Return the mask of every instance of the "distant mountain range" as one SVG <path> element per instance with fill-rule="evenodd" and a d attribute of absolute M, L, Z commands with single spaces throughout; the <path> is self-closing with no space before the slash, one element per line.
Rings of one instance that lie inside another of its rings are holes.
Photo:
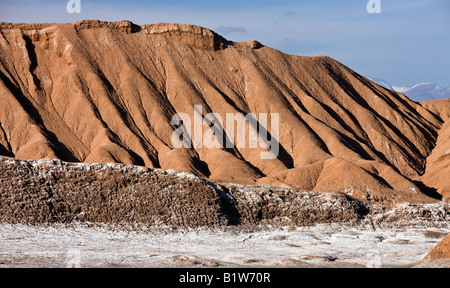
<path fill-rule="evenodd" d="M 381 78 L 365 75 L 365 77 L 374 82 L 388 89 L 397 91 L 396 89 L 387 82 Z M 400 92 L 399 90 L 398 92 Z"/>
<path fill-rule="evenodd" d="M 394 86 L 389 83 L 381 78 L 369 76 L 364 76 L 367 78 L 386 88 L 399 92 L 407 96 L 411 99 L 417 102 L 427 101 L 431 100 L 442 99 L 450 98 L 450 86 L 442 84 L 421 83 L 410 87 L 398 86 Z"/>
<path fill-rule="evenodd" d="M 450 98 L 450 86 L 441 84 L 421 83 L 409 88 L 401 89 L 405 87 L 394 87 L 395 90 L 407 96 L 411 99 L 418 102 L 426 101 L 430 100 L 443 99 Z"/>

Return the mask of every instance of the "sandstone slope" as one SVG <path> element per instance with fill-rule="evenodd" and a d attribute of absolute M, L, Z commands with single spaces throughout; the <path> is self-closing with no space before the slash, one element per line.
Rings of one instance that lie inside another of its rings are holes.
<path fill-rule="evenodd" d="M 450 259 L 450 234 L 449 234 L 440 242 L 438 244 L 424 259 L 424 260 L 429 261 L 441 259 Z"/>
<path fill-rule="evenodd" d="M 442 199 L 447 202 L 450 202 L 450 183 L 449 179 L 450 171 L 450 99 L 445 99 L 441 100 L 436 100 L 423 102 L 422 105 L 440 117 L 444 123 L 439 133 L 436 146 L 427 159 L 426 171 L 424 175 L 420 177 L 420 180 L 428 186 L 434 188 L 439 195 L 442 195 Z"/>
<path fill-rule="evenodd" d="M 377 85 L 338 62 L 326 56 L 306 57 L 289 55 L 262 45 L 256 41 L 233 43 L 206 28 L 182 24 L 160 24 L 137 26 L 130 22 L 81 21 L 71 24 L 22 24 L 0 23 L 0 154 L 21 159 L 56 158 L 72 162 L 103 163 L 107 162 L 132 164 L 187 172 L 216 181 L 283 186 L 306 190 L 345 192 L 359 199 L 393 202 L 403 201 L 433 202 L 428 187 L 419 182 L 427 167 L 427 158 L 433 150 L 444 119 L 405 96 Z M 170 124 L 174 113 L 194 114 L 193 105 L 203 105 L 203 115 L 213 111 L 225 117 L 225 113 L 280 113 L 280 152 L 277 159 L 264 160 L 259 156 L 263 148 L 197 149 L 174 149 L 171 142 L 172 132 L 177 128 Z"/>

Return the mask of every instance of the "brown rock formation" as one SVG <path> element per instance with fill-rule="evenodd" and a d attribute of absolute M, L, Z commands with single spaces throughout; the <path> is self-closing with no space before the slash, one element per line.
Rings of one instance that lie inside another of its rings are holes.
<path fill-rule="evenodd" d="M 444 121 L 437 140 L 436 145 L 432 152 L 427 159 L 427 164 L 425 174 L 420 179 L 428 186 L 434 188 L 439 195 L 442 195 L 442 199 L 446 202 L 450 202 L 450 183 L 449 179 L 450 171 L 450 99 L 443 100 L 438 100 L 423 102 L 423 106 L 433 112 Z"/>
<path fill-rule="evenodd" d="M 448 157 L 433 156 L 436 142 L 440 150 L 448 149 L 441 128 L 445 119 L 403 95 L 377 85 L 338 62 L 326 56 L 306 57 L 289 55 L 262 45 L 258 42 L 232 43 L 207 28 L 182 24 L 160 24 L 137 26 L 130 22 L 79 21 L 73 24 L 0 24 L 0 154 L 21 159 L 55 158 L 72 162 L 112 162 L 183 171 L 215 180 L 251 184 L 265 184 L 309 190 L 345 192 L 361 199 L 392 202 L 404 201 L 431 202 L 435 200 L 426 195 L 445 195 L 448 181 L 437 174 L 427 163 L 448 163 Z M 277 159 L 265 160 L 260 157 L 261 148 L 210 149 L 206 148 L 174 149 L 170 140 L 174 129 L 170 119 L 176 113 L 187 113 L 193 118 L 193 105 L 202 105 L 204 114 L 214 112 L 225 118 L 226 113 L 280 113 L 280 152 Z M 434 194 L 428 191 L 440 186 Z M 424 181 L 424 185 L 414 180 Z"/>

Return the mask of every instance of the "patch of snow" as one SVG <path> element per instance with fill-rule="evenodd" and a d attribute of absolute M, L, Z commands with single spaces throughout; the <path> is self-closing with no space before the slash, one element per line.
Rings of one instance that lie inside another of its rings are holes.
<path fill-rule="evenodd" d="M 408 88 L 409 87 L 401 86 L 392 86 L 395 91 L 400 93 L 404 93 Z"/>
<path fill-rule="evenodd" d="M 365 77 L 376 83 L 381 86 L 388 89 L 393 90 L 395 89 L 386 81 L 380 78 L 367 75 Z"/>
<path fill-rule="evenodd" d="M 72 50 L 72 44 L 68 43 L 67 43 L 64 50 L 63 54 L 69 56 Z"/>
<path fill-rule="evenodd" d="M 431 83 L 421 83 L 417 84 L 407 89 L 409 90 L 420 87 L 425 86 L 431 85 Z"/>

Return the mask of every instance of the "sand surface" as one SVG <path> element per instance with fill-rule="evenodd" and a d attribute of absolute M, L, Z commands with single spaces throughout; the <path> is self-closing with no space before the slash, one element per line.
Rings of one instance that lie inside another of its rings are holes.
<path fill-rule="evenodd" d="M 369 226 L 351 227 L 334 224 L 323 224 L 312 227 L 286 228 L 271 229 L 263 231 L 226 231 L 197 229 L 188 231 L 140 232 L 113 231 L 105 228 L 81 225 L 44 227 L 2 224 L 0 228 L 0 267 L 234 267 L 380 267 L 446 267 L 450 261 L 430 262 L 421 261 L 447 233 L 449 229 L 439 228 L 421 227 L 401 229 L 380 229 L 374 230 Z"/>

